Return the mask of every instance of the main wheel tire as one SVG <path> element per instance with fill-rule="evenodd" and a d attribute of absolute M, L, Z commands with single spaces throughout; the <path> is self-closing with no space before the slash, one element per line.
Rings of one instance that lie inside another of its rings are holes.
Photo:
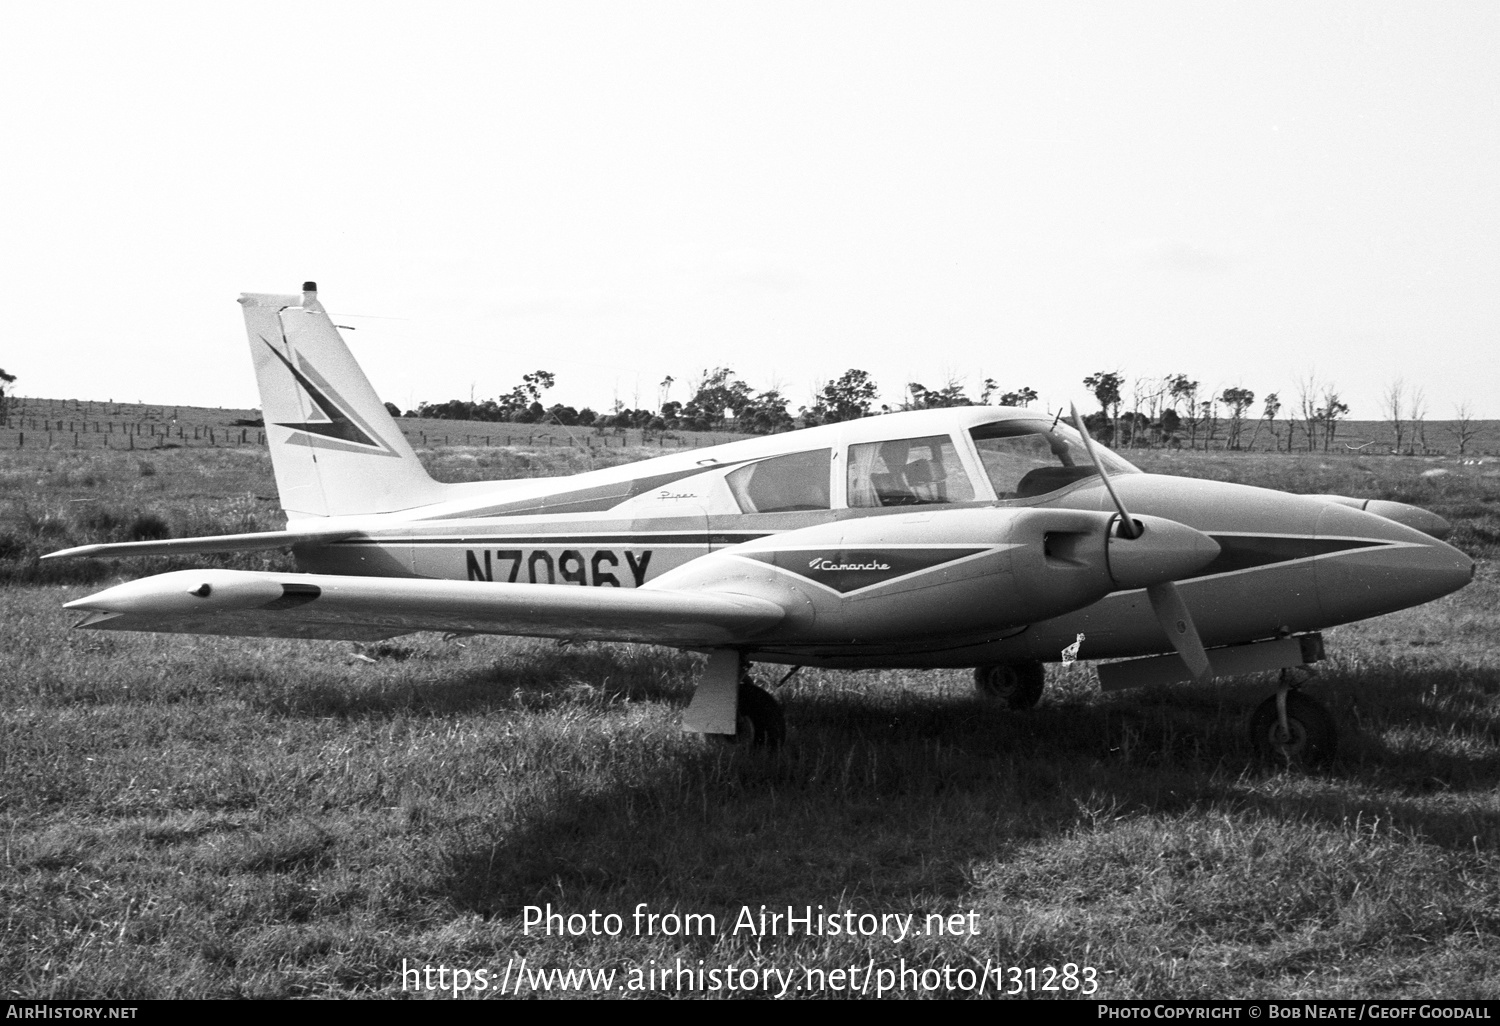
<path fill-rule="evenodd" d="M 733 744 L 760 748 L 773 749 L 779 748 L 786 739 L 786 723 L 781 705 L 770 693 L 756 685 L 746 682 L 740 685 L 738 695 L 737 732 L 733 735 L 718 735 Z"/>
<path fill-rule="evenodd" d="M 978 693 L 985 699 L 1005 703 L 1010 709 L 1021 710 L 1033 708 L 1039 703 L 1045 687 L 1045 667 L 1040 661 L 1017 664 L 991 664 L 975 668 L 975 682 Z"/>
<path fill-rule="evenodd" d="M 1258 706 L 1251 718 L 1249 727 L 1251 743 L 1263 758 L 1288 765 L 1313 767 L 1329 764 L 1336 753 L 1337 729 L 1332 716 L 1320 703 L 1293 690 L 1286 695 L 1287 725 L 1291 737 L 1282 738 L 1275 694 Z"/>

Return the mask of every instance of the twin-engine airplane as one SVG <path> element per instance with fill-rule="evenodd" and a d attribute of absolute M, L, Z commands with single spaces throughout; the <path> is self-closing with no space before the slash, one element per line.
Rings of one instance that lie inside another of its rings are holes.
<path fill-rule="evenodd" d="M 648 643 L 704 652 L 708 657 L 683 721 L 686 730 L 775 744 L 785 732 L 781 706 L 747 676 L 752 661 L 853 669 L 974 667 L 980 691 L 1022 709 L 1040 700 L 1046 662 L 1071 654 L 1097 660 L 1104 689 L 1281 669 L 1281 686 L 1252 716 L 1252 740 L 1262 749 L 1312 763 L 1333 755 L 1335 727 L 1323 707 L 1296 692 L 1292 669 L 1322 658 L 1320 629 L 1426 602 L 1465 586 L 1475 573 L 1473 560 L 1443 542 L 1448 524 L 1418 507 L 1146 474 L 1055 418 L 1024 409 L 972 407 L 897 413 L 689 451 L 563 478 L 448 484 L 433 481 L 371 387 L 307 282 L 301 294 L 241 296 L 287 529 L 268 533 L 82 546 L 46 557 L 202 553 L 290 548 L 302 573 L 188 570 L 132 581 L 73 602 L 84 628 L 369 641 L 424 630 Z"/>

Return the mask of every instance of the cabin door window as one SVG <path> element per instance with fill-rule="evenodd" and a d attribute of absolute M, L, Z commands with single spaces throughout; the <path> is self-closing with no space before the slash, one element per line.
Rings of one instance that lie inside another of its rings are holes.
<path fill-rule="evenodd" d="M 848 466 L 848 506 L 858 508 L 952 503 L 974 501 L 975 492 L 950 437 L 939 435 L 854 445 L 850 447 Z"/>

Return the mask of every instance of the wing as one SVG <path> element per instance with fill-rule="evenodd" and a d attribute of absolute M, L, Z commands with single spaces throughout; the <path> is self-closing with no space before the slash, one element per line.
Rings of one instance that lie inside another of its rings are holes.
<path fill-rule="evenodd" d="M 466 631 L 479 634 L 522 634 L 583 640 L 626 640 L 680 646 L 722 645 L 752 636 L 782 621 L 782 606 L 764 598 L 710 592 L 499 583 L 295 573 L 258 573 L 246 570 L 179 570 L 128 582 L 67 604 L 87 614 L 77 625 L 92 630 L 142 630 L 255 637 L 320 637 L 324 639 L 373 640 L 421 630 Z"/>
<path fill-rule="evenodd" d="M 374 640 L 419 631 L 466 632 L 651 643 L 687 647 L 730 645 L 763 632 L 783 620 L 784 609 L 768 599 L 698 590 L 628 589 L 214 570 L 184 570 L 129 582 L 66 605 L 87 614 L 76 626 L 91 629 L 319 639 Z"/>

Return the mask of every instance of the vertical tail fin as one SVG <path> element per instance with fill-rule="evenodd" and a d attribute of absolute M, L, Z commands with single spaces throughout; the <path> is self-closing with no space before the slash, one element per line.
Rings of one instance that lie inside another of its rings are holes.
<path fill-rule="evenodd" d="M 432 480 L 366 378 L 316 297 L 316 284 L 308 282 L 300 295 L 243 294 L 241 298 L 260 394 L 268 442 L 282 506 L 291 519 L 400 511 L 442 500 L 444 486 Z"/>

